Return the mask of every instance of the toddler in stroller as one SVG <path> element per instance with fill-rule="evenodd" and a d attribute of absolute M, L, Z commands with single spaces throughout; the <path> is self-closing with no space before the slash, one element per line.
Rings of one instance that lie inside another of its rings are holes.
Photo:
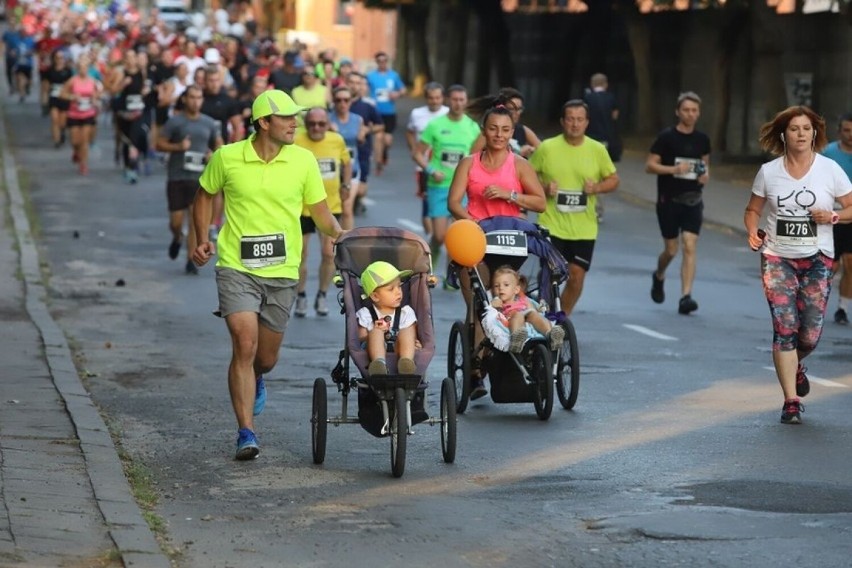
<path fill-rule="evenodd" d="M 556 326 L 538 311 L 538 306 L 528 298 L 522 286 L 520 274 L 512 266 L 502 265 L 491 275 L 493 299 L 490 304 L 501 313 L 500 322 L 510 331 L 509 352 L 520 353 L 530 334 L 525 324 L 529 324 L 540 334 L 548 339 L 552 351 L 557 351 L 561 346 L 564 339 L 564 331 L 560 326 Z"/>
<path fill-rule="evenodd" d="M 326 405 L 327 396 L 325 379 L 319 378 L 315 380 L 312 420 L 313 461 L 318 464 L 324 460 L 327 425 L 356 423 L 375 437 L 391 437 L 391 457 L 393 474 L 398 477 L 404 472 L 406 437 L 413 433 L 412 426 L 418 423 L 441 424 L 441 439 L 445 462 L 452 463 L 455 457 L 456 405 L 454 388 L 450 379 L 444 379 L 441 388 L 440 418 L 430 418 L 425 410 L 426 370 L 435 352 L 430 288 L 434 286 L 429 245 L 416 234 L 399 229 L 382 227 L 355 228 L 340 238 L 335 247 L 335 264 L 339 274 L 334 280 L 341 291 L 338 297 L 345 319 L 345 343 L 330 378 L 342 396 L 342 410 L 340 416 L 328 417 Z M 358 394 L 358 417 L 348 415 L 348 397 L 353 388 Z M 350 376 L 350 360 L 357 367 L 356 376 Z"/>
<path fill-rule="evenodd" d="M 461 272 L 465 273 L 470 289 L 465 319 L 454 322 L 450 331 L 448 351 L 448 375 L 454 379 L 459 412 L 464 412 L 469 402 L 486 393 L 482 380 L 487 376 L 491 384 L 491 399 L 497 403 L 533 402 L 539 418 L 548 419 L 552 410 L 554 381 L 562 406 L 569 409 L 575 403 L 579 374 L 579 363 L 575 331 L 571 321 L 559 308 L 559 287 L 566 280 L 568 271 L 566 262 L 551 243 L 545 230 L 523 219 L 508 217 L 494 217 L 478 222 L 485 241 L 481 264 L 464 263 Z M 530 268 L 537 266 L 537 276 L 530 281 L 530 289 L 522 294 L 517 278 L 521 268 L 531 258 Z M 515 304 L 520 299 L 523 305 L 513 324 L 494 305 Z M 500 272 L 507 275 L 505 296 L 494 285 L 499 279 Z M 532 310 L 534 298 L 547 311 L 544 315 Z M 499 300 L 493 303 L 486 292 L 491 288 Z M 485 337 L 479 336 L 474 327 L 480 323 Z"/>
<path fill-rule="evenodd" d="M 366 344 L 370 364 L 367 372 L 371 376 L 388 374 L 386 357 L 389 343 L 398 357 L 398 370 L 400 374 L 416 374 L 414 359 L 416 344 L 416 314 L 409 305 L 402 305 L 403 295 L 402 278 L 412 275 L 412 270 L 400 271 L 390 263 L 383 261 L 376 261 L 369 265 L 361 275 L 361 284 L 369 303 L 357 311 L 356 316 L 359 326 L 358 334 L 361 341 Z"/>

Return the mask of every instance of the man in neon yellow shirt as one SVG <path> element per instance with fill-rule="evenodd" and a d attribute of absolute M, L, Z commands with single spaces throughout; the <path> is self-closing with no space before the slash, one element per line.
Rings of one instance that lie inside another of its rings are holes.
<path fill-rule="evenodd" d="M 304 119 L 305 130 L 299 130 L 296 135 L 295 144 L 308 150 L 314 155 L 319 166 L 326 192 L 328 206 L 331 212 L 339 221 L 343 210 L 343 200 L 350 192 L 352 173 L 351 156 L 344 139 L 339 133 L 329 131 L 330 122 L 328 113 L 325 108 L 315 107 L 306 112 Z M 303 239 L 302 258 L 294 315 L 298 317 L 306 317 L 308 308 L 306 292 L 307 269 L 306 262 L 308 257 L 310 235 L 316 232 L 316 225 L 307 206 L 303 211 L 300 221 Z M 322 254 L 319 270 L 319 289 L 313 306 L 318 315 L 325 316 L 329 313 L 326 295 L 334 274 L 334 256 L 332 239 L 326 235 L 320 234 Z"/>
<path fill-rule="evenodd" d="M 317 77 L 313 68 L 305 68 L 302 73 L 302 84 L 292 89 L 292 98 L 300 105 L 307 108 L 316 107 L 327 107 L 330 103 L 330 89 L 321 83 Z"/>
<path fill-rule="evenodd" d="M 619 179 L 614 165 L 605 147 L 599 142 L 584 136 L 589 123 L 587 105 L 581 100 L 569 100 L 563 106 L 560 122 L 564 133 L 544 141 L 530 158 L 530 163 L 539 175 L 547 197 L 546 210 L 539 216 L 539 223 L 549 230 L 552 242 L 569 263 L 569 279 L 561 295 L 561 309 L 569 316 L 581 295 L 586 273 L 590 268 L 595 243 L 598 231 L 598 221 L 595 209 L 597 199 L 596 195 L 613 191 L 618 187 Z"/>
<path fill-rule="evenodd" d="M 262 411 L 267 396 L 262 376 L 275 366 L 296 293 L 301 255 L 302 239 L 299 218 L 305 203 L 321 232 L 338 239 L 344 232 L 328 208 L 325 191 L 317 161 L 309 151 L 294 145 L 297 113 L 304 110 L 282 91 L 270 90 L 257 97 L 252 106 L 252 117 L 255 133 L 248 139 L 221 147 L 214 153 L 201 176 L 194 203 L 193 219 L 199 241 L 192 260 L 201 267 L 217 253 L 216 278 L 219 300 L 219 315 L 226 320 L 233 348 L 228 374 L 229 390 L 238 428 L 236 460 L 256 459 L 259 447 L 254 431 L 253 417 Z M 214 196 L 221 192 L 225 194 L 226 221 L 215 245 L 206 238 Z"/>

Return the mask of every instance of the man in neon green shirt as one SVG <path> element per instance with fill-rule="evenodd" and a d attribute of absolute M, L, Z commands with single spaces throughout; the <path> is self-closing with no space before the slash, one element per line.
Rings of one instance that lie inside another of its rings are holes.
<path fill-rule="evenodd" d="M 539 175 L 547 197 L 546 210 L 539 216 L 539 223 L 549 230 L 552 242 L 569 263 L 569 279 L 561 295 L 561 309 L 569 316 L 581 295 L 586 273 L 590 268 L 595 243 L 598 231 L 598 221 L 595 209 L 597 199 L 596 195 L 613 191 L 618 187 L 619 179 L 614 165 L 605 147 L 599 142 L 585 136 L 585 132 L 589 122 L 587 105 L 581 100 L 569 100 L 563 106 L 560 122 L 564 133 L 544 141 L 530 158 L 530 163 Z"/>
<path fill-rule="evenodd" d="M 300 217 L 304 203 L 322 232 L 336 239 L 344 232 L 328 208 L 324 186 L 317 161 L 309 151 L 294 145 L 297 113 L 304 110 L 282 91 L 270 90 L 257 97 L 252 106 L 252 117 L 255 133 L 249 139 L 224 146 L 214 153 L 201 176 L 194 203 L 193 221 L 200 240 L 192 259 L 199 266 L 206 264 L 217 252 L 216 277 L 219 300 L 219 315 L 226 320 L 233 348 L 228 377 L 230 395 L 238 426 L 236 460 L 256 459 L 259 447 L 254 431 L 253 417 L 263 410 L 267 394 L 262 376 L 275 366 L 296 293 L 302 245 Z M 220 192 L 225 194 L 226 221 L 215 244 L 206 239 L 214 196 Z"/>
<path fill-rule="evenodd" d="M 452 85 L 447 90 L 449 112 L 428 122 L 411 154 L 413 161 L 422 168 L 427 177 L 426 184 L 427 217 L 432 220 L 432 230 L 431 247 L 433 258 L 433 264 L 437 265 L 441 247 L 444 242 L 450 216 L 448 205 L 449 188 L 456 168 L 461 160 L 469 154 L 471 147 L 481 132 L 479 125 L 464 113 L 468 100 L 466 89 L 460 85 Z M 427 160 L 426 155 L 432 158 Z"/>

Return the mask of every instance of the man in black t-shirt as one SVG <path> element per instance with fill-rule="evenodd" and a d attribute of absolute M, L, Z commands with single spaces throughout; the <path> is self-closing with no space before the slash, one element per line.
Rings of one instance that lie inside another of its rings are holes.
<path fill-rule="evenodd" d="M 698 309 L 698 304 L 691 296 L 696 267 L 696 249 L 703 217 L 702 191 L 709 179 L 709 165 L 710 141 L 707 135 L 694 129 L 700 114 L 700 97 L 693 92 L 684 92 L 678 98 L 675 114 L 678 118 L 678 125 L 663 130 L 653 143 L 646 161 L 646 172 L 657 175 L 658 198 L 656 207 L 659 226 L 664 242 L 664 248 L 658 259 L 657 267 L 652 276 L 651 296 L 654 302 L 663 303 L 665 299 L 664 286 L 665 271 L 678 252 L 680 235 L 683 246 L 681 273 L 681 297 L 678 308 L 680 314 L 686 315 Z"/>
<path fill-rule="evenodd" d="M 298 54 L 292 51 L 286 51 L 283 57 L 283 67 L 274 70 L 270 73 L 269 82 L 274 88 L 285 92 L 289 95 L 293 88 L 301 84 L 301 73 L 302 69 L 296 67 L 295 65 Z"/>
<path fill-rule="evenodd" d="M 239 141 L 244 138 L 244 132 L 240 108 L 236 100 L 228 95 L 223 87 L 221 71 L 218 65 L 212 65 L 207 67 L 205 78 L 204 95 L 204 101 L 201 112 L 206 115 L 221 123 L 222 139 L 227 143 Z"/>
<path fill-rule="evenodd" d="M 159 136 L 159 130 L 169 118 L 169 106 L 164 102 L 160 104 L 159 95 L 163 90 L 162 85 L 175 74 L 173 66 L 163 60 L 163 54 L 162 49 L 156 41 L 149 41 L 147 47 L 148 61 L 146 71 L 146 79 L 149 83 L 149 92 L 145 99 L 147 119 L 151 121 L 151 137 L 155 142 Z M 153 144 L 150 149 L 153 153 Z"/>

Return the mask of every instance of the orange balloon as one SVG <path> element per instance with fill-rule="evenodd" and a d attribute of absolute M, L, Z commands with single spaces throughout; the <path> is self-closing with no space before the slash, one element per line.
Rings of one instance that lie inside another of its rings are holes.
<path fill-rule="evenodd" d="M 473 221 L 468 219 L 461 219 L 452 223 L 447 230 L 445 238 L 445 245 L 449 255 L 457 264 L 467 267 L 474 267 L 480 263 L 485 256 L 486 246 L 486 239 L 485 234 L 481 227 Z"/>

